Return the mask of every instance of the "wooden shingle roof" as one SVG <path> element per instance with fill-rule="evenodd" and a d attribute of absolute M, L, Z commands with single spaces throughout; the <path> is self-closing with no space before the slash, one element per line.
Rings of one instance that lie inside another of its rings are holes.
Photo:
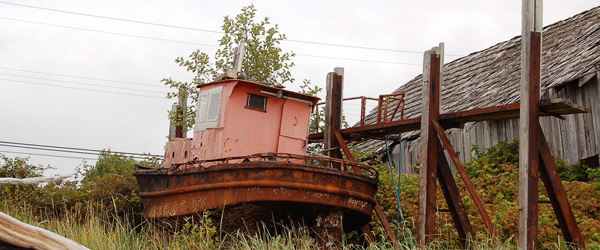
<path fill-rule="evenodd" d="M 519 102 L 520 94 L 520 59 L 521 37 L 519 36 L 497 44 L 489 48 L 466 56 L 445 64 L 441 97 L 441 113 L 509 104 Z M 566 83 L 588 77 L 600 70 L 600 7 L 596 7 L 572 17 L 548 26 L 543 29 L 542 54 L 542 96 L 550 89 Z M 409 81 L 397 89 L 392 93 L 406 93 L 406 104 L 404 114 L 405 119 L 421 116 L 421 102 L 422 74 Z M 372 110 L 366 119 L 366 124 L 375 124 L 377 117 L 376 110 Z M 381 142 L 364 142 L 359 148 L 381 147 Z M 419 131 L 402 134 L 403 139 L 417 138 Z M 391 117 L 392 109 L 387 116 Z"/>

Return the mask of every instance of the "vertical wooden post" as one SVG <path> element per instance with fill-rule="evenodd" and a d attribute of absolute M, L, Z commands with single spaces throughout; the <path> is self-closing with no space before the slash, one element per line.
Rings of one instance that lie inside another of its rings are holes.
<path fill-rule="evenodd" d="M 418 244 L 423 245 L 430 243 L 435 232 L 435 225 L 436 185 L 438 164 L 437 157 L 438 147 L 440 147 L 434 128 L 431 121 L 437 119 L 439 115 L 439 99 L 441 82 L 442 66 L 443 65 L 442 56 L 444 49 L 444 44 L 440 43 L 439 47 L 436 47 L 424 53 L 424 62 L 422 98 L 421 134 L 420 145 L 421 152 L 420 157 L 420 162 L 419 203 L 417 233 L 417 240 Z"/>
<path fill-rule="evenodd" d="M 388 114 L 382 114 L 383 110 L 382 112 L 383 98 L 384 98 L 383 95 L 380 95 L 378 101 L 378 105 L 377 110 L 378 108 L 377 115 L 377 123 L 381 123 L 382 121 L 382 115 L 386 116 Z"/>
<path fill-rule="evenodd" d="M 183 90 L 180 89 L 178 102 L 176 110 L 176 121 L 181 124 L 176 126 L 175 133 L 175 138 L 186 138 L 187 136 L 187 131 L 184 131 L 183 127 L 185 122 L 185 113 L 187 109 L 187 97 L 183 94 Z"/>
<path fill-rule="evenodd" d="M 343 83 L 343 79 L 344 69 L 338 67 L 332 72 L 328 73 L 326 87 L 327 94 L 326 98 L 325 111 L 324 146 L 327 156 L 342 159 L 343 157 L 340 149 L 340 145 L 336 137 L 336 133 L 340 131 L 342 120 Z M 321 247 L 324 247 L 330 243 L 337 245 L 341 242 L 343 230 L 342 228 L 343 214 L 342 210 L 333 210 L 328 212 L 319 214 L 316 219 L 316 224 L 315 229 L 323 238 L 318 241 Z M 340 164 L 331 164 L 335 168 L 341 168 Z"/>
<path fill-rule="evenodd" d="M 537 249 L 538 245 L 537 239 L 538 229 L 538 184 L 539 162 L 539 100 L 540 95 L 541 59 L 542 4 L 542 0 L 522 0 L 522 33 L 521 56 L 521 106 L 520 110 L 519 149 L 520 160 L 519 165 L 519 218 L 518 245 L 519 249 Z"/>
<path fill-rule="evenodd" d="M 324 148 L 326 151 L 326 155 L 332 157 L 341 159 L 342 155 L 339 149 L 339 145 L 335 137 L 334 133 L 341 129 L 342 117 L 343 82 L 344 69 L 339 67 L 334 69 L 334 72 L 328 73 L 327 78 L 326 90 L 327 92 L 325 108 L 325 115 L 324 144 Z"/>
<path fill-rule="evenodd" d="M 361 116 L 360 125 L 363 126 L 365 125 L 365 121 L 366 107 L 366 98 L 367 97 L 363 96 L 361 98 Z"/>
<path fill-rule="evenodd" d="M 170 121 L 169 132 L 169 139 L 170 141 L 176 138 L 177 138 L 177 132 L 176 134 L 177 128 L 172 121 Z M 178 110 L 178 106 L 177 104 L 173 104 L 172 106 L 171 113 L 177 115 Z"/>

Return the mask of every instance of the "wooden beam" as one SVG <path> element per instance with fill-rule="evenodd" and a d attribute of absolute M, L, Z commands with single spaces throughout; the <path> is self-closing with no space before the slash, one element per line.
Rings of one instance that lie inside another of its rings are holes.
<path fill-rule="evenodd" d="M 461 243 L 464 248 L 468 248 L 470 239 L 473 239 L 475 235 L 472 226 L 470 222 L 465 208 L 461 198 L 460 193 L 455 182 L 453 174 L 445 157 L 442 147 L 438 147 L 437 158 L 438 156 L 438 180 L 450 212 Z"/>
<path fill-rule="evenodd" d="M 573 247 L 577 247 L 581 249 L 585 249 L 585 243 L 575 220 L 575 218 L 568 200 L 564 189 L 548 144 L 542 131 L 539 138 L 540 152 L 539 150 L 540 163 L 540 176 L 543 181 L 558 221 L 561 230 L 566 242 L 573 243 Z"/>
<path fill-rule="evenodd" d="M 388 222 L 387 219 L 383 213 L 380 206 L 377 200 L 375 206 L 375 211 L 390 239 L 395 243 L 397 239 L 396 239 L 395 235 Z M 338 130 L 334 134 L 341 148 L 349 161 L 356 162 L 356 161 L 347 145 Z M 366 233 L 368 237 L 372 237 L 372 233 L 368 224 L 360 228 L 365 235 Z M 361 171 L 359 167 L 353 166 L 353 170 L 358 173 Z"/>
<path fill-rule="evenodd" d="M 437 121 L 433 121 L 434 127 L 444 147 L 448 153 L 451 159 L 454 164 L 459 175 L 465 184 L 470 197 L 473 201 L 477 210 L 481 216 L 490 234 L 495 237 L 496 233 L 492 222 L 486 210 L 482 201 L 470 180 L 458 156 L 445 133 L 441 125 Z M 445 155 L 440 156 L 445 159 Z"/>
<path fill-rule="evenodd" d="M 58 249 L 81 250 L 89 250 L 89 249 L 81 245 L 62 236 L 47 230 L 24 223 L 4 213 L 0 212 L 0 243 L 4 242 L 8 244 L 26 249 Z"/>
<path fill-rule="evenodd" d="M 519 102 L 511 104 L 453 112 L 449 113 L 441 114 L 438 119 L 444 128 L 447 129 L 447 124 L 455 123 L 462 123 L 476 121 L 485 121 L 502 120 L 519 118 L 520 106 Z M 389 134 L 395 134 L 418 130 L 420 129 L 421 117 L 392 121 L 386 123 L 372 124 L 342 129 L 341 132 L 345 139 L 349 138 L 350 134 L 359 134 L 365 137 L 382 137 Z M 561 115 L 586 113 L 590 110 L 583 107 L 572 103 L 564 99 L 548 99 L 540 100 L 540 110 L 544 110 L 551 113 Z M 309 140 L 314 141 L 319 141 L 323 139 L 323 133 L 315 133 L 309 135 Z M 540 116 L 546 116 L 550 114 L 541 111 Z"/>
<path fill-rule="evenodd" d="M 335 158 L 342 158 L 342 155 L 339 149 L 335 149 L 339 146 L 334 134 L 335 132 L 341 130 L 342 116 L 343 83 L 343 68 L 335 68 L 334 72 L 330 72 L 327 76 L 327 83 L 326 87 L 327 91 L 325 111 L 324 148 L 327 156 Z M 339 164 L 333 167 L 339 168 Z"/>
<path fill-rule="evenodd" d="M 421 150 L 420 158 L 419 183 L 419 202 L 417 232 L 417 243 L 422 246 L 431 243 L 435 234 L 436 190 L 436 184 L 438 164 L 437 153 L 440 146 L 431 123 L 432 120 L 437 120 L 439 115 L 439 100 L 441 81 L 441 68 L 444 45 L 440 42 L 440 46 L 425 52 L 424 59 L 423 84 L 422 107 L 421 130 L 420 148 Z"/>
<path fill-rule="evenodd" d="M 539 101 L 540 97 L 541 59 L 542 5 L 542 0 L 522 0 L 522 15 L 521 74 L 521 100 L 519 138 L 519 153 L 520 157 L 519 168 L 519 218 L 518 245 L 519 249 L 537 249 L 539 245 L 537 237 L 538 233 L 538 197 L 539 149 Z"/>

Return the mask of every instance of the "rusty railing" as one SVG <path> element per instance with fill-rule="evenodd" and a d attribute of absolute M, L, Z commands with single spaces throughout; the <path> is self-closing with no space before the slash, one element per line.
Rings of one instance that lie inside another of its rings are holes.
<path fill-rule="evenodd" d="M 341 166 L 342 170 L 348 171 L 354 167 L 358 167 L 361 171 L 361 174 L 373 177 L 378 177 L 378 171 L 374 168 L 370 166 L 351 161 L 335 158 L 319 156 L 301 155 L 285 153 L 258 153 L 253 155 L 230 157 L 206 160 L 193 160 L 185 163 L 173 164 L 175 169 L 182 168 L 199 167 L 203 164 L 217 165 L 218 164 L 235 164 L 243 162 L 264 161 L 280 162 L 288 164 L 288 163 L 292 163 L 292 160 L 301 160 L 304 165 L 308 160 L 318 164 L 308 164 L 319 167 L 331 169 L 334 164 Z"/>
<path fill-rule="evenodd" d="M 404 114 L 405 100 L 405 93 L 398 93 L 396 94 L 380 95 L 379 98 L 368 97 L 362 96 L 356 97 L 344 98 L 343 101 L 357 100 L 360 99 L 361 103 L 360 126 L 364 126 L 366 117 L 366 104 L 367 100 L 378 101 L 377 112 L 377 118 L 376 123 L 384 123 L 389 121 L 393 121 L 397 114 L 400 110 L 400 119 L 403 119 Z M 397 103 L 391 116 L 388 121 L 388 108 L 390 104 L 390 100 L 396 100 Z M 316 133 L 319 133 L 319 129 L 320 119 L 318 115 L 316 117 Z M 316 112 L 319 112 L 319 105 L 325 104 L 325 102 L 321 102 L 316 105 Z"/>

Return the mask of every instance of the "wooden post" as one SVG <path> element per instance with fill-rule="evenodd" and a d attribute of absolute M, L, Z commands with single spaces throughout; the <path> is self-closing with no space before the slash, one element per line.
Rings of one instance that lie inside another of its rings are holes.
<path fill-rule="evenodd" d="M 378 101 L 378 105 L 377 110 L 378 108 L 377 115 L 377 123 L 381 123 L 382 121 L 382 113 L 383 97 L 384 99 L 383 95 L 380 95 Z M 386 116 L 388 114 L 383 114 L 383 116 Z"/>
<path fill-rule="evenodd" d="M 538 245 L 537 239 L 538 229 L 538 184 L 539 162 L 539 99 L 540 95 L 541 59 L 542 4 L 542 0 L 522 0 L 522 33 L 521 56 L 521 105 L 520 109 L 519 148 L 520 161 L 519 166 L 519 218 L 518 245 L 519 249 L 537 249 Z"/>
<path fill-rule="evenodd" d="M 439 47 L 436 47 L 431 50 L 425 52 L 424 57 L 423 85 L 420 147 L 421 151 L 420 158 L 420 164 L 419 201 L 417 235 L 417 243 L 421 245 L 425 245 L 431 242 L 433 238 L 435 227 L 436 183 L 438 166 L 437 157 L 438 147 L 440 147 L 434 128 L 431 121 L 437 119 L 439 115 L 439 100 L 441 81 L 441 71 L 443 63 L 442 56 L 444 49 L 444 44 L 440 43 Z"/>
<path fill-rule="evenodd" d="M 335 137 L 334 133 L 341 129 L 342 115 L 343 84 L 343 79 L 344 69 L 339 67 L 334 69 L 334 72 L 330 72 L 327 76 L 327 81 L 326 88 L 327 94 L 326 98 L 325 111 L 324 147 L 327 156 L 341 159 L 342 155 L 339 149 L 339 145 Z"/>
<path fill-rule="evenodd" d="M 335 134 L 340 131 L 342 120 L 343 83 L 343 79 L 344 69 L 338 67 L 332 72 L 328 73 L 326 87 L 327 92 L 325 109 L 324 148 L 328 157 L 343 159 L 338 141 Z M 343 212 L 340 210 L 334 210 L 324 213 L 322 213 L 317 216 L 315 229 L 323 238 L 318 241 L 321 247 L 326 247 L 330 242 L 337 246 L 341 243 L 343 231 L 342 225 L 343 219 Z M 341 168 L 341 164 L 332 164 L 332 168 Z"/>
<path fill-rule="evenodd" d="M 176 110 L 176 121 L 181 124 L 176 126 L 175 133 L 175 138 L 186 138 L 187 136 L 187 131 L 184 131 L 185 115 L 187 108 L 187 98 L 188 97 L 183 94 L 183 90 L 179 90 L 179 95 L 178 104 Z"/>
<path fill-rule="evenodd" d="M 366 98 L 367 97 L 363 96 L 361 98 L 361 115 L 360 126 L 364 126 L 365 124 L 366 105 Z"/>
<path fill-rule="evenodd" d="M 176 138 L 177 132 L 176 134 L 177 128 L 178 127 L 174 125 L 173 121 L 170 121 L 169 132 L 169 139 L 170 141 Z M 173 104 L 172 106 L 171 113 L 177 115 L 178 110 L 178 106 L 177 104 Z"/>

